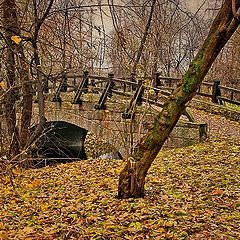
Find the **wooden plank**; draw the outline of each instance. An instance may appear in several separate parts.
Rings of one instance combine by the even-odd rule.
[[[220,85],[219,84],[219,88],[223,90],[228,90],[233,92],[240,93],[240,90],[229,87],[224,86]]]
[[[210,94],[201,92],[197,92],[197,95],[203,96],[211,98],[213,96]]]
[[[227,98],[223,97],[217,97],[218,99],[223,101],[238,105],[240,106],[240,101],[235,100],[231,100]]]

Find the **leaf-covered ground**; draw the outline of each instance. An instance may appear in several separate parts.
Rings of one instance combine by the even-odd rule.
[[[238,136],[239,124],[224,120],[226,124],[217,130],[212,122],[211,136],[207,142],[186,148],[161,151],[149,172],[146,182],[146,195],[144,199],[136,199],[120,200],[115,198],[117,191],[118,175],[123,165],[123,161],[103,160],[89,160],[43,168],[15,172],[14,189],[9,183],[7,179],[0,182],[0,239],[217,239],[240,239],[240,144]],[[231,131],[236,127],[231,137],[227,134],[219,134],[227,125]],[[211,116],[214,120],[218,123],[218,118]]]

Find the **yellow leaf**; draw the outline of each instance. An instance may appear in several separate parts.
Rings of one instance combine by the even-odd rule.
[[[6,230],[6,229],[5,225],[1,222],[0,223],[0,230]]]
[[[7,231],[4,230],[0,230],[0,239],[3,240],[8,239],[8,235]]]
[[[0,89],[5,87],[5,84],[2,80],[0,83]]]
[[[15,35],[11,37],[11,40],[17,44],[19,44],[22,40],[20,36]]]
[[[23,228],[25,229],[21,230],[26,234],[30,234],[34,232],[34,228],[32,227],[27,226]]]
[[[42,182],[40,179],[35,179],[37,180],[34,180],[30,183],[28,183],[26,184],[26,188],[31,189],[36,188],[40,186],[41,186]]]
[[[40,206],[42,211],[48,210],[49,208],[49,204],[47,203],[42,203]]]
[[[159,227],[159,228],[155,230],[159,233],[164,233],[165,231],[165,229],[161,227]]]
[[[117,175],[121,173],[122,169],[120,168],[118,169],[114,169],[114,170]]]

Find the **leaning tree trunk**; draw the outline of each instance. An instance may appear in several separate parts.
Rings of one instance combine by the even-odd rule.
[[[182,112],[185,108],[186,103],[192,99],[212,64],[220,51],[224,46],[232,35],[239,25],[239,14],[240,0],[236,0],[236,6],[238,17],[233,17],[232,4],[232,0],[226,0],[222,6],[212,25],[209,33],[201,48],[190,65],[188,70],[183,77],[178,86],[164,105],[162,111],[157,116],[154,121],[153,127],[149,131],[147,135],[141,139],[141,141],[137,145],[132,156],[127,161],[125,167],[120,174],[119,180],[118,193],[118,198],[143,197],[144,195],[144,190],[145,178],[152,163],[180,117]]]

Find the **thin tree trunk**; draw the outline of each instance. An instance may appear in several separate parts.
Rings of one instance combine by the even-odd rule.
[[[30,130],[29,130],[31,122],[32,116],[32,106],[33,100],[32,89],[32,85],[30,81],[29,72],[29,65],[27,64],[24,52],[22,45],[19,45],[17,49],[19,60],[20,68],[19,72],[20,74],[20,78],[22,86],[22,91],[23,95],[22,102],[21,123],[20,130],[20,143],[22,151],[25,147],[28,140],[30,136]]]
[[[43,90],[42,81],[42,74],[39,56],[38,54],[37,45],[34,44],[34,60],[37,72],[36,80],[36,84],[38,99],[38,104],[39,114],[38,112],[39,118],[39,122],[36,129],[32,135],[31,135],[26,144],[26,147],[29,147],[36,139],[42,132],[45,121],[46,123],[45,112],[45,106]]]
[[[233,17],[232,8],[232,0],[226,0],[222,6],[212,25],[209,33],[201,48],[190,65],[188,70],[183,77],[179,85],[164,105],[160,114],[155,118],[153,128],[149,130],[148,134],[142,138],[140,143],[136,147],[132,156],[127,161],[125,167],[120,174],[119,180],[118,193],[118,198],[143,197],[144,195],[144,190],[145,178],[152,163],[159,152],[162,146],[176,124],[185,108],[185,104],[192,99],[212,64],[221,50],[227,42],[239,25],[239,21]],[[239,9],[240,5],[240,1],[237,1],[236,5],[236,9]]]
[[[149,31],[151,24],[153,14],[156,1],[157,0],[153,0],[152,3],[149,16],[148,18],[147,25],[146,23],[144,34],[141,40],[140,46],[137,52],[137,55],[135,60],[134,63],[132,70],[132,73],[135,73],[136,72],[137,64],[139,63],[143,50],[145,43],[147,39],[147,37],[149,33]]]
[[[32,116],[32,102],[33,104],[32,86],[30,82],[29,76],[27,71],[24,70],[23,73],[25,77],[23,78],[24,82],[22,84],[23,100],[22,98],[23,106],[22,104],[21,123],[20,139],[21,145],[21,149],[24,149],[28,140],[30,136],[30,130],[29,130],[31,122]]]
[[[8,130],[8,134],[11,142],[10,141],[9,157],[11,158],[17,156],[19,153],[20,146],[19,145],[19,135],[18,130],[16,124],[16,108],[15,104],[16,100],[16,95],[14,87],[16,82],[16,77],[15,72],[16,68],[15,57],[15,44],[10,38],[18,32],[16,10],[15,0],[2,1],[3,16],[2,20],[5,31],[5,38],[7,46],[6,53],[6,74],[7,90],[5,96],[5,113],[7,126]]]
[[[19,23],[16,11],[16,5],[15,1],[4,1],[5,6],[3,7],[4,11],[5,26],[8,33],[7,39],[8,51],[7,55],[10,57],[10,63],[7,59],[7,61],[11,67],[7,66],[7,68],[10,72],[8,78],[10,81],[10,86],[14,85],[12,81],[16,82],[16,78],[15,73],[17,65],[20,78],[20,82],[22,85],[22,89],[23,97],[22,102],[21,125],[18,139],[18,133],[12,134],[10,132],[11,136],[16,136],[17,138],[12,140],[13,146],[11,147],[15,153],[11,154],[13,158],[17,153],[18,155],[20,149],[23,149],[29,136],[29,129],[31,121],[32,113],[32,90],[30,81],[29,76],[28,65],[26,61],[22,44],[17,44],[12,41],[11,37],[15,35],[20,36],[20,30]],[[15,117],[12,116],[16,114],[16,109],[12,108],[12,104],[6,106],[6,113],[8,118],[8,114],[11,115],[11,121],[10,125],[16,124],[16,119],[12,121]],[[15,94],[9,92],[10,98],[13,98]],[[16,139],[19,146],[16,145]],[[12,27],[10,29],[8,25]]]
[[[36,85],[38,97],[39,117],[39,122],[37,127],[35,131],[28,140],[26,144],[26,147],[31,145],[42,132],[44,124],[46,120],[45,115],[45,106],[43,90],[42,81],[42,75],[41,64],[38,52],[38,48],[37,44],[38,36],[40,29],[43,23],[48,15],[53,4],[54,0],[50,0],[46,9],[41,19],[38,18],[37,4],[36,0],[33,0],[34,9],[35,23],[34,33],[32,41],[32,44],[34,52],[34,62],[36,67],[37,73],[36,81]]]

